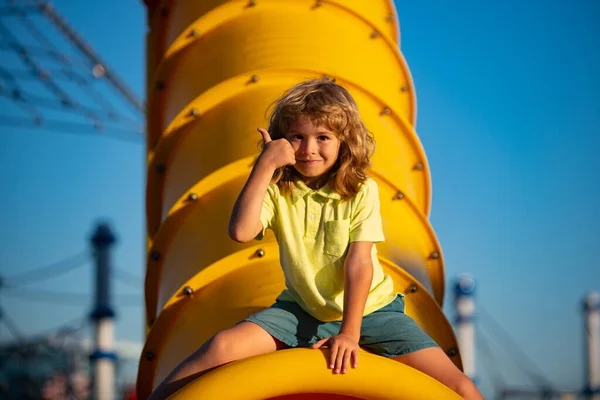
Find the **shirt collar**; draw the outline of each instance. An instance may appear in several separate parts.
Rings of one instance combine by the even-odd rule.
[[[316,191],[308,187],[303,181],[299,180],[294,180],[294,187],[292,191],[292,199],[294,204],[300,199],[304,197],[307,194],[317,194],[323,197],[332,199],[336,200],[340,200],[341,196],[336,192],[332,190],[328,183]]]

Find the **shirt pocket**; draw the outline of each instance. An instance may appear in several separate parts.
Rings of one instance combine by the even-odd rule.
[[[325,233],[324,237],[325,241],[325,253],[333,256],[340,257],[345,253],[349,243],[349,235],[350,219],[344,220],[334,220],[325,222]]]

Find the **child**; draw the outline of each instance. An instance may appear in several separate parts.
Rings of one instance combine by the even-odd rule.
[[[357,368],[359,345],[373,353],[398,360],[435,378],[467,399],[483,399],[472,383],[404,311],[403,295],[396,293],[390,276],[385,274],[378,260],[374,243],[383,241],[377,184],[365,174],[374,146],[374,140],[361,121],[356,104],[349,92],[331,80],[323,78],[301,83],[290,89],[277,103],[271,115],[269,130],[259,129],[263,139],[263,148],[233,208],[229,228],[231,238],[240,242],[261,239],[267,229],[272,229],[278,241],[286,288],[272,306],[217,334],[177,367],[154,392],[150,398],[164,398],[208,370],[232,361],[289,347],[331,348],[329,367],[335,373],[346,373],[349,365]]]

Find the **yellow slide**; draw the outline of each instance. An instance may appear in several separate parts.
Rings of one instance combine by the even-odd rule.
[[[237,243],[228,238],[227,227],[232,206],[248,175],[259,148],[260,137],[255,128],[268,126],[266,108],[288,88],[301,80],[326,75],[334,77],[354,94],[367,127],[374,135],[378,146],[369,173],[379,184],[386,242],[377,246],[381,262],[396,284],[397,290],[405,294],[407,312],[446,352],[460,369],[462,365],[452,329],[441,310],[444,293],[444,269],[441,248],[428,220],[430,205],[430,176],[427,160],[414,128],[416,109],[415,92],[408,67],[399,49],[398,24],[392,0],[146,0],[149,30],[147,37],[147,226],[148,250],[145,295],[148,338],[139,364],[138,395],[142,400],[175,366],[213,334],[270,305],[284,287],[275,240],[271,232],[262,242]],[[177,399],[459,399],[450,389],[421,373],[394,361],[362,352],[359,367],[345,375],[333,375],[325,366],[326,351],[291,349],[236,362],[214,370],[172,396]]]

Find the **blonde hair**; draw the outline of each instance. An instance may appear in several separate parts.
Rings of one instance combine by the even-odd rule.
[[[367,180],[366,170],[370,165],[370,158],[374,152],[375,142],[373,136],[365,127],[360,117],[356,103],[348,91],[333,80],[326,77],[301,82],[288,90],[274,103],[274,107],[269,118],[269,126],[268,130],[273,140],[284,138],[291,125],[301,118],[307,118],[312,124],[324,126],[334,132],[341,142],[338,157],[328,177],[329,184],[345,201],[355,196],[358,192],[361,184]],[[293,166],[286,166],[276,170],[273,176],[273,183],[277,183],[282,193],[290,193],[294,185],[295,171]]]

